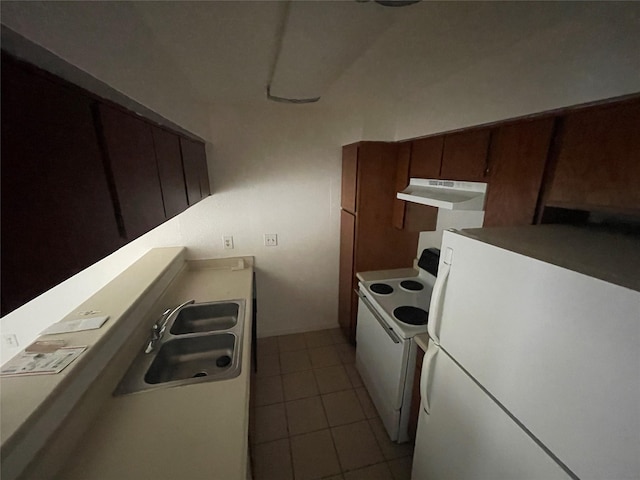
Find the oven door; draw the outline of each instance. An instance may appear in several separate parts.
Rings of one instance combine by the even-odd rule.
[[[400,418],[410,341],[398,337],[389,327],[381,316],[371,304],[363,293],[357,292],[360,297],[359,301],[357,331],[356,366],[377,409],[382,421],[392,440],[398,440]]]

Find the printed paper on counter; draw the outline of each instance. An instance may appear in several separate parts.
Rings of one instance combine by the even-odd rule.
[[[47,353],[29,352],[22,352],[1,367],[0,375],[5,376],[30,375],[41,374],[56,374],[60,372],[75,360],[87,347],[83,346],[80,347],[63,347],[55,351]]]
[[[76,319],[55,323],[43,331],[40,335],[47,335],[65,333],[75,332],[100,328],[106,321],[110,317],[106,316],[99,316],[101,317],[96,317]]]

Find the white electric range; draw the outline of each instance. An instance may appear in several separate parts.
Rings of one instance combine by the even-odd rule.
[[[356,339],[356,366],[391,439],[400,443],[408,441],[408,422],[415,366],[416,346],[411,337],[427,331],[428,311],[433,287],[435,282],[439,258],[439,249],[427,249],[422,252],[417,276],[359,282],[358,292],[359,300]]]

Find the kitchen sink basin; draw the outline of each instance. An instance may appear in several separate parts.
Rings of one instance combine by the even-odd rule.
[[[116,389],[113,395],[121,395],[162,388],[177,387],[200,383],[230,379],[240,375],[242,367],[242,350],[244,323],[245,300],[230,300],[232,301],[184,304],[172,310],[168,309],[152,330],[144,351],[140,352]]]
[[[220,376],[237,367],[233,362],[236,338],[231,332],[218,334],[175,339],[164,344],[160,349],[145,376],[145,381],[150,384],[155,384],[185,379]]]
[[[181,309],[177,315],[170,331],[173,335],[179,335],[191,333],[227,330],[234,327],[237,323],[238,319],[239,305],[237,302],[217,302],[211,303],[192,304]]]

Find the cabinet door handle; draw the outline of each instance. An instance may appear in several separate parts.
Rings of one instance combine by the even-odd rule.
[[[491,131],[489,137],[489,141],[487,147],[485,166],[484,177],[490,176],[493,167],[492,162],[493,153],[494,145],[494,139],[495,131]]]

